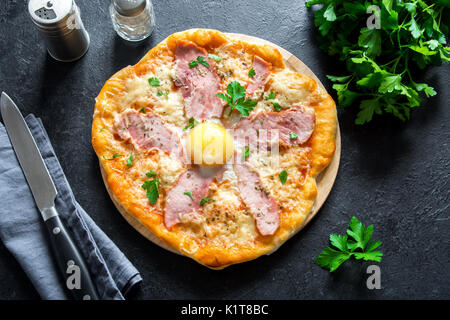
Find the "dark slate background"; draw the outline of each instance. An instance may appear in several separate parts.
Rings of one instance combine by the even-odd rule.
[[[48,56],[35,28],[29,19],[24,0],[7,0],[0,7],[0,90],[9,93],[24,114],[33,113],[42,118],[61,163],[78,201],[142,273],[145,282],[130,297],[138,299],[204,298],[251,299],[345,299],[450,298],[450,235],[449,166],[450,78],[448,65],[427,70],[425,74],[416,74],[420,80],[429,81],[439,93],[412,113],[412,119],[406,124],[390,118],[375,121],[365,126],[353,125],[354,111],[339,111],[342,139],[341,165],[335,185],[327,201],[317,216],[306,228],[280,248],[275,254],[219,271],[212,271],[188,259],[165,251],[140,236],[118,213],[110,200],[102,182],[96,157],[91,146],[91,122],[95,98],[106,80],[119,69],[136,62],[151,48],[173,32],[195,27],[213,28],[227,32],[243,33],[267,39],[287,49],[306,63],[317,75],[331,92],[331,85],[324,75],[340,72],[342,65],[322,53],[316,44],[311,11],[304,8],[304,1],[268,0],[240,1],[153,0],[157,26],[151,38],[137,46],[124,43],[113,31],[108,11],[108,1],[94,0],[77,0],[84,23],[91,37],[91,46],[86,56],[77,62],[65,64],[54,61]],[[383,260],[380,264],[382,289],[370,291],[365,287],[367,263],[349,261],[332,275],[312,262],[326,244],[330,233],[344,233],[352,214],[375,227],[374,239],[382,241]],[[9,252],[0,243],[0,299],[39,298],[29,281]]]

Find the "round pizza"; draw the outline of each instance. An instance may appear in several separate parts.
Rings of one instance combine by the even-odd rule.
[[[105,84],[96,100],[92,130],[92,144],[99,159],[105,182],[111,196],[121,212],[133,217],[149,231],[157,243],[170,250],[189,257],[210,268],[219,269],[271,253],[301,228],[307,219],[317,195],[316,177],[330,162],[334,154],[337,122],[335,102],[312,78],[288,69],[278,49],[270,45],[242,41],[215,30],[193,29],[173,34],[148,52],[136,65],[127,67],[114,74]]]

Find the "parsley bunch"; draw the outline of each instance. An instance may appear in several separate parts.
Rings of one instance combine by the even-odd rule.
[[[374,250],[379,247],[382,243],[378,241],[374,241],[370,240],[373,232],[373,225],[371,225],[366,228],[364,226],[356,217],[352,217],[349,225],[350,229],[347,229],[347,235],[344,236],[335,234],[330,234],[330,242],[332,246],[324,249],[315,260],[315,263],[322,267],[327,268],[332,272],[338,268],[341,264],[353,256],[357,259],[362,259],[366,261],[375,261],[380,262],[383,255],[380,251]],[[353,240],[348,239],[349,235]]]
[[[450,2],[446,0],[429,1],[421,0],[374,0],[370,1],[360,0],[349,1],[341,0],[311,0],[306,2],[307,7],[317,4],[324,5],[314,13],[314,21],[320,32],[319,37],[320,47],[330,55],[337,55],[346,65],[348,73],[340,76],[326,76],[335,83],[332,88],[336,90],[340,108],[359,104],[359,112],[355,121],[356,124],[363,124],[372,120],[374,114],[391,114],[405,122],[409,118],[411,109],[420,106],[422,99],[419,94],[429,97],[436,95],[436,90],[427,84],[414,82],[412,69],[423,69],[430,64],[439,65],[450,60],[450,52],[445,42],[449,32],[449,16]],[[371,15],[368,11],[376,16],[371,25],[367,22]],[[374,22],[379,18],[379,26]]]

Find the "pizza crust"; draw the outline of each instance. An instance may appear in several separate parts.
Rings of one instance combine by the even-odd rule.
[[[172,35],[148,52],[137,65],[124,68],[108,80],[97,98],[92,131],[92,142],[99,159],[104,181],[110,195],[117,208],[130,224],[151,241],[172,252],[188,256],[211,269],[221,269],[229,265],[254,259],[264,254],[270,254],[305,225],[319,209],[331,189],[338,168],[340,148],[335,154],[337,125],[336,111],[334,102],[317,79],[315,82],[305,76],[305,81],[311,81],[312,86],[319,84],[315,101],[311,102],[316,114],[316,126],[310,141],[311,171],[301,186],[301,209],[296,212],[280,213],[280,227],[273,237],[258,237],[253,246],[235,248],[231,247],[226,248],[209,245],[200,246],[180,232],[180,227],[170,231],[165,228],[163,221],[163,212],[160,206],[153,207],[146,203],[138,203],[132,199],[133,193],[129,191],[130,185],[116,166],[116,162],[106,161],[102,156],[115,150],[114,139],[112,127],[115,104],[126,89],[126,80],[132,77],[145,75],[152,71],[152,66],[159,63],[170,63],[177,40],[189,40],[209,50],[225,45],[235,46],[237,50],[243,48],[251,54],[256,54],[272,64],[273,68],[280,70],[286,67],[284,61],[289,69],[311,71],[305,66],[300,66],[301,62],[293,56],[283,60],[283,54],[286,58],[286,51],[273,45],[236,41],[237,35],[226,35],[214,30],[192,29]],[[327,170],[323,171],[330,162],[331,166]],[[319,180],[319,194],[316,184]],[[324,185],[322,193],[320,184]],[[337,140],[340,147],[340,136]]]

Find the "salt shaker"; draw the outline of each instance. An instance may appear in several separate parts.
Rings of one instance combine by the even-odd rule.
[[[82,22],[79,9],[74,0],[30,0],[28,4],[28,10],[32,20],[39,30],[46,43],[48,52],[54,59],[65,62],[73,61],[82,57],[88,50],[90,41],[89,36]]]
[[[110,13],[113,25],[114,28],[118,35],[124,39],[130,41],[140,41],[150,36],[155,26],[155,18],[152,3],[150,0],[111,0],[110,9]]]

